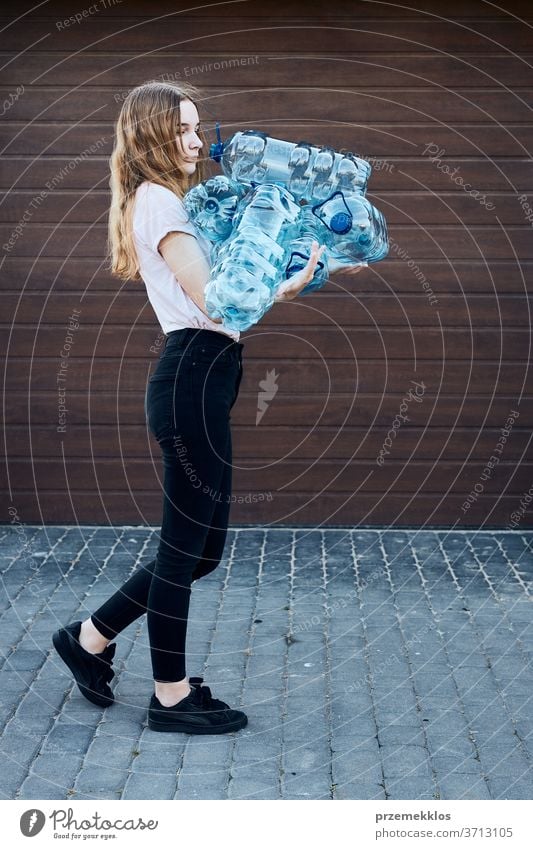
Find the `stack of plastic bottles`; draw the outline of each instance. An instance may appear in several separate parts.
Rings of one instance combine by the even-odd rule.
[[[244,330],[257,322],[272,305],[279,285],[307,264],[313,239],[326,246],[312,279],[302,291],[302,295],[325,285],[329,274],[339,267],[380,261],[388,254],[387,226],[383,215],[364,197],[371,170],[370,163],[350,153],[341,154],[328,147],[319,148],[307,142],[291,143],[252,130],[236,133],[224,143],[220,141],[211,147],[211,157],[222,165],[224,173],[194,187],[185,196],[184,203],[195,224],[212,244],[212,270],[205,294],[208,313],[215,318],[221,318],[229,329]]]

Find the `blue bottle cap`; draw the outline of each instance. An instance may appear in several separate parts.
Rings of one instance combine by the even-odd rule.
[[[345,234],[350,231],[352,224],[352,218],[351,214],[344,212],[337,212],[332,218],[329,224],[330,229],[337,234]]]
[[[218,163],[219,163],[222,157],[224,150],[224,144],[221,138],[220,129],[220,125],[218,121],[216,123],[216,130],[217,142],[210,145],[210,149],[209,154],[211,159]]]

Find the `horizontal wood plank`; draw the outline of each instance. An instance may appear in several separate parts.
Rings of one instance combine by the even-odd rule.
[[[431,120],[402,123],[371,122],[355,117],[349,122],[324,123],[319,116],[305,119],[293,116],[284,120],[262,120],[260,129],[275,137],[312,140],[317,145],[328,144],[338,150],[348,147],[370,162],[374,172],[381,170],[391,173],[398,165],[384,160],[388,157],[411,157],[416,153],[445,151],[440,156],[443,162],[450,156],[526,156],[533,146],[533,124],[518,124],[508,123],[504,126],[485,122],[475,123],[455,122],[453,128]],[[12,120],[8,111],[0,127],[0,143],[5,154],[53,156],[76,156],[86,149],[88,133],[101,142],[97,150],[102,155],[110,155],[112,148],[112,124],[95,121],[82,121],[72,124],[68,121],[34,120],[29,123]],[[206,133],[211,141],[214,137],[214,131],[210,127]],[[61,190],[55,189],[54,197],[61,197]],[[106,187],[102,187],[101,194],[107,194]]]
[[[454,259],[526,259],[533,260],[533,243],[531,227],[527,224],[520,226],[509,226],[505,230],[493,224],[494,219],[492,211],[487,217],[491,224],[470,226],[430,225],[423,227],[415,225],[397,225],[389,230],[389,256],[405,259],[406,263],[421,259],[440,259],[447,257]],[[80,225],[50,225],[30,223],[22,227],[22,234],[16,233],[13,225],[0,224],[0,244],[8,245],[7,252],[17,256],[84,257],[106,257],[107,227],[104,223],[90,226]]]
[[[507,525],[513,512],[517,510],[520,500],[518,496],[481,496],[466,514],[462,514],[463,496],[435,494],[413,495],[351,495],[323,493],[319,496],[279,494],[269,502],[264,491],[242,493],[235,491],[232,496],[231,522],[240,525],[270,524],[283,527],[309,524],[313,526],[344,525],[391,527],[422,527],[501,528]],[[108,525],[111,517],[114,524],[157,525],[161,522],[162,492],[105,492],[105,498],[95,490],[79,491],[70,488],[67,499],[64,492],[18,492],[17,505],[20,515],[36,517],[40,522],[78,525],[86,515],[91,517],[91,523]],[[533,511],[527,509],[518,527],[525,528],[532,527]],[[5,502],[2,507],[5,516],[8,506]]]
[[[486,225],[494,222],[493,214],[497,214],[500,224],[518,226],[527,224],[524,207],[517,199],[516,193],[504,192],[484,192],[485,200],[483,204],[474,195],[449,191],[429,192],[405,190],[401,192],[389,191],[367,192],[367,196],[381,211],[385,217],[389,228],[397,224],[411,225],[418,222],[428,225],[460,225],[464,227],[477,224]],[[35,191],[14,189],[8,192],[0,192],[0,223],[11,224],[11,231],[20,222],[30,218],[32,224],[46,223],[59,225],[72,224],[93,225],[97,222],[106,224],[109,210],[110,198],[103,190],[96,190],[89,193],[72,190],[67,192],[53,191],[40,202],[34,202]],[[533,208],[533,192],[528,192],[523,199]]]
[[[476,296],[443,295],[434,293],[438,303],[432,305],[421,286],[420,292],[400,295],[358,293],[357,283],[367,272],[362,270],[355,284],[348,277],[336,278],[322,289],[283,305],[283,323],[292,327],[305,327],[309,325],[375,327],[409,327],[419,325],[440,327],[475,326],[482,327],[530,327],[533,310],[533,296],[520,295]],[[134,325],[153,325],[153,312],[148,303],[146,292],[140,289],[135,292],[118,292],[81,294],[83,321],[89,324],[130,323]],[[43,325],[57,323],[58,316],[68,316],[72,311],[72,296],[68,293],[27,292],[22,300],[19,294],[4,293],[0,297],[4,321],[12,320],[22,324]],[[276,308],[267,312],[261,321],[261,327],[278,326],[281,312]]]
[[[277,51],[265,53],[263,47],[258,53],[237,55],[232,51],[224,53],[213,43],[209,52],[199,52],[193,42],[174,51],[165,50],[152,53],[100,53],[87,50],[81,52],[59,51],[12,53],[0,52],[3,85],[35,84],[51,86],[79,85],[106,86],[127,90],[150,79],[168,79],[212,87],[239,85],[244,87],[294,85],[295,61],[300,65],[305,62],[305,77],[299,82],[324,90],[331,86],[344,87],[356,77],[360,87],[423,87],[433,83],[440,89],[450,87],[507,85],[514,89],[533,85],[533,69],[530,55],[514,55],[503,51],[489,56],[476,53],[430,54],[419,52],[416,43],[409,54],[394,51],[371,53],[366,49],[351,55],[317,55],[296,58]]]
[[[131,281],[127,282],[119,281],[110,275],[103,257],[95,258],[61,257],[57,258],[41,257],[34,259],[7,254],[0,268],[0,282],[2,290],[45,291],[70,292],[77,301],[81,292],[94,291],[133,293],[146,290],[141,282]],[[417,264],[422,274],[431,281],[433,290],[438,293],[454,293],[463,297],[471,293],[475,294],[488,293],[494,297],[504,294],[533,292],[533,261],[523,260],[492,260],[488,262],[482,259],[468,261],[457,259],[425,260],[417,258]],[[396,251],[392,255],[360,272],[356,279],[358,293],[420,293],[420,278],[414,274],[406,272],[406,260],[400,259]]]
[[[266,333],[248,332],[247,349],[252,356],[264,355],[266,346],[272,351],[272,362],[281,363],[294,360],[316,361],[315,365],[339,358],[353,360],[354,374],[358,358],[413,358],[441,360],[486,360],[503,359],[527,361],[530,355],[531,329],[482,329],[444,328],[440,330],[422,327],[402,328],[318,328],[307,326],[304,334],[293,333],[279,325],[271,325]],[[141,326],[135,335],[131,336],[131,325],[85,325],[77,329],[74,344],[76,355],[98,357],[115,355],[119,350],[123,356],[138,356],[146,353],[153,344],[153,333]],[[33,349],[36,356],[52,356],[61,350],[68,324],[66,315],[64,325],[39,327],[36,345],[36,329],[18,324],[13,330],[0,326],[0,351],[14,354]],[[281,317],[282,305],[276,305],[275,309]]]
[[[234,459],[236,463],[260,469],[265,462],[280,462],[281,458],[324,460],[368,459],[374,462],[389,432],[389,427],[371,427],[343,428],[323,426],[315,429],[308,426],[274,427],[262,424],[258,426],[234,426]],[[46,424],[27,425],[7,426],[6,433],[7,444],[14,457],[70,456],[74,457],[159,457],[159,447],[149,432],[142,407],[138,407],[137,424],[101,425],[92,414],[89,429],[87,416],[84,424],[76,425],[67,419],[65,432],[57,432],[57,414],[48,418]],[[448,427],[414,428],[406,424],[400,431],[401,437],[394,443],[394,460],[402,461],[410,459],[434,461],[487,462],[493,454],[501,435],[501,428],[453,428]],[[531,462],[533,437],[530,425],[524,428],[516,424],[505,446],[505,461]],[[257,474],[258,488],[261,477]]]
[[[518,398],[525,393],[533,394],[529,362],[484,361],[475,359],[467,364],[460,360],[418,360],[415,366],[412,360],[397,358],[389,361],[382,358],[374,360],[358,360],[355,367],[353,360],[333,359],[326,364],[306,359],[290,360],[290,366],[283,369],[281,391],[299,397],[309,394],[323,398],[338,393],[353,395],[357,392],[374,394],[389,393],[406,393],[411,381],[423,375],[429,392],[464,398],[479,395]],[[72,356],[69,360],[68,375],[73,387],[93,392],[141,392],[154,369],[163,344],[163,338],[155,327],[149,344],[143,354],[119,356],[87,357]],[[5,372],[5,386],[10,391],[32,392],[56,389],[56,378],[60,363],[57,347],[52,356],[31,355],[31,350],[25,349],[18,355],[11,345]],[[255,347],[255,357],[251,356],[248,343],[244,341],[244,364],[241,392],[256,393],[268,370],[274,368],[280,373],[280,363],[275,346],[265,345],[262,351]]]
[[[446,160],[447,173],[424,157],[419,159],[388,159],[393,168],[385,170],[373,169],[368,186],[367,197],[379,207],[380,191],[418,192],[425,188],[434,192],[447,192],[463,194],[465,189],[451,178],[453,174],[478,192],[478,197],[491,192],[510,192],[531,193],[533,189],[533,169],[530,162],[513,159],[494,159],[490,162],[450,157]],[[81,194],[95,190],[105,189],[109,181],[108,161],[103,158],[81,158],[77,161],[61,157],[5,157],[0,172],[0,187],[9,191],[34,189],[41,203],[58,188],[62,190],[77,191]],[[485,220],[489,225],[495,223],[495,210],[486,210]],[[522,221],[529,226],[524,214]],[[97,138],[91,144],[99,143]]]
[[[508,17],[497,20],[476,19],[473,27],[459,25],[441,15],[431,18],[416,16],[410,20],[359,18],[355,12],[347,19],[331,17],[331,10],[322,9],[322,15],[300,14],[292,19],[276,17],[275,12],[268,19],[256,22],[239,18],[237,8],[230,8],[226,14],[198,19],[177,13],[154,18],[148,15],[142,17],[89,15],[82,23],[61,27],[51,20],[31,16],[9,26],[9,49],[19,51],[31,45],[34,52],[68,49],[72,51],[87,49],[116,53],[180,48],[190,50],[192,42],[199,52],[216,49],[225,52],[229,50],[244,52],[281,51],[292,54],[306,53],[385,52],[453,52],[487,53],[511,49],[517,52],[527,52],[532,50],[531,31],[521,22]]]
[[[354,493],[383,494],[409,493],[416,494],[431,493],[460,494],[465,499],[480,481],[485,468],[484,464],[446,463],[426,463],[414,460],[395,462],[388,459],[381,468],[374,462],[356,461],[310,460],[298,461],[288,458],[281,462],[272,462],[261,469],[261,491],[288,495],[294,492],[313,494],[325,492],[349,495]],[[22,489],[30,490],[35,485],[39,491],[49,489],[51,480],[59,492],[74,484],[76,489],[107,491],[125,490],[160,490],[162,484],[159,457],[145,459],[129,459],[126,466],[122,459],[80,458],[72,461],[60,459],[14,459],[10,461],[10,472]],[[524,463],[517,467],[512,463],[500,462],[482,484],[482,493],[493,494],[520,495],[530,487],[533,473],[533,463]],[[253,491],[257,489],[257,472],[254,468],[246,469],[235,463],[232,473],[236,492]],[[208,481],[195,481],[196,486],[213,485]]]
[[[440,392],[424,392],[423,401],[413,402],[408,393],[415,385],[407,382],[404,394],[385,392],[381,394],[316,392],[311,395],[285,393],[281,375],[276,381],[280,388],[261,417],[258,433],[266,426],[296,426],[311,429],[319,426],[357,427],[370,429],[374,427],[390,427],[407,397],[407,409],[403,410],[410,427],[445,426],[456,429],[466,427],[503,427],[512,411],[518,410],[519,414],[515,424],[527,427],[533,419],[533,401],[532,397],[482,396],[468,393],[463,396],[442,396]],[[118,384],[115,392],[96,392],[92,387],[89,399],[86,392],[75,389],[68,391],[68,420],[71,425],[84,424],[89,414],[92,424],[127,425],[138,423],[143,416],[145,387],[136,392],[125,390]],[[42,381],[32,380],[33,390],[9,391],[9,405],[5,415],[6,424],[26,423],[29,419],[35,426],[57,420],[57,393],[54,381],[49,379],[50,390],[44,393]],[[257,420],[259,387],[253,392],[247,379],[232,412],[232,422],[238,426],[253,426]]]
[[[444,122],[453,125],[457,122],[474,123],[500,123],[531,124],[532,91],[530,87],[511,93],[496,85],[491,88],[463,88],[459,91],[443,90],[431,85],[424,88],[406,85],[402,88],[358,88],[356,71],[342,87],[318,91],[324,95],[317,99],[317,90],[306,86],[306,70],[303,64],[298,76],[293,77],[292,86],[217,88],[202,85],[202,93],[198,101],[199,112],[212,122],[220,119],[223,136],[244,128],[260,128],[266,122],[293,121],[296,114],[300,120],[319,119],[323,122],[342,124],[346,129],[346,147],[353,136],[353,125],[358,123],[397,122],[403,127],[406,123]],[[62,121],[75,122],[81,120],[96,122],[115,121],[128,90],[87,86],[76,87],[24,86],[24,93],[11,102],[8,113],[10,121]],[[0,104],[15,91],[14,84],[0,88]],[[87,133],[87,145],[92,141]]]
[[[172,0],[171,4],[166,0],[150,0],[149,7],[136,4],[136,10],[129,5],[110,1],[104,8],[104,16],[117,19],[125,17],[131,18],[135,10],[137,17],[150,16],[186,15],[193,18],[211,17],[216,14],[223,18],[229,13],[237,14],[241,18],[269,18],[275,13],[276,17],[299,18],[302,14],[302,0],[272,0],[266,5],[263,0],[248,0],[236,3],[231,1],[192,7],[189,0]],[[392,18],[396,19],[435,16],[440,17],[444,15],[442,0],[410,0],[409,5],[398,5],[369,3],[364,0],[338,0],[335,5],[335,18],[344,17],[370,19]],[[532,16],[529,0],[506,0],[505,7],[484,3],[479,0],[447,0],[445,7],[445,17],[454,19],[471,18],[505,19],[512,15],[516,15],[525,20]],[[72,3],[68,0],[51,0],[36,7],[34,0],[4,0],[2,7],[4,19],[4,24],[30,12],[33,18],[52,21],[59,17],[72,15]],[[305,7],[307,14],[331,19],[333,10],[321,0],[306,0]]]

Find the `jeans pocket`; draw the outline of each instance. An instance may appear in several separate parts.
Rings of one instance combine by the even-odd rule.
[[[162,353],[153,374],[149,379],[149,383],[161,381],[178,381],[182,371],[186,370],[191,361],[191,356],[190,352],[186,352],[177,349],[175,350],[167,350]]]

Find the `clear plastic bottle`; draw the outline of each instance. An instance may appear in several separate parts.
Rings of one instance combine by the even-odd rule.
[[[310,256],[313,240],[321,244],[327,244],[327,233],[325,225],[312,213],[312,208],[308,205],[302,208],[300,217],[297,237],[290,242],[290,254],[285,271],[285,276],[289,278],[306,266]],[[320,288],[327,282],[329,274],[326,249],[317,264],[313,278],[301,291],[299,295],[304,295]]]
[[[312,206],[312,213],[322,224],[325,229],[321,231],[331,259],[330,271],[334,270],[336,264],[349,264],[363,261],[376,262],[384,258],[388,253],[389,246],[386,221],[381,212],[364,197],[337,192],[322,203]]]
[[[299,228],[300,207],[296,204],[288,191],[280,185],[259,185],[241,201],[234,219],[232,235],[217,247],[215,260],[205,292],[207,311],[213,318],[221,317],[229,329],[244,330],[256,323],[273,304],[276,289],[284,278],[284,272],[290,252],[290,244]]]
[[[199,184],[191,189],[185,194],[183,202],[187,211],[204,236],[212,243],[218,243],[229,237],[233,228],[233,221],[239,200],[246,194],[247,188],[231,180],[226,175],[217,175]]]
[[[211,146],[211,157],[220,163],[226,176],[245,185],[268,183],[278,183],[286,186],[297,201],[302,199],[312,202],[324,200],[338,189],[346,194],[364,194],[372,168],[367,161],[350,152],[342,154],[327,146],[319,147],[306,142],[294,143],[274,138],[258,131],[250,130],[243,132],[237,132],[226,141]]]

